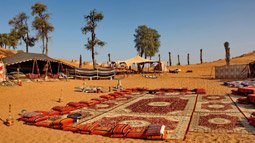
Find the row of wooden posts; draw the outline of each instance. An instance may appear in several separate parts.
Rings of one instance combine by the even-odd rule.
[[[171,52],[169,52],[169,58],[168,65],[171,66],[172,66],[172,61],[171,58],[172,60],[171,56]],[[200,62],[202,65],[203,61],[202,55],[203,51],[204,50],[200,49]],[[79,68],[83,67],[82,66],[82,55],[80,55]],[[190,56],[188,52],[187,57],[187,63],[189,66],[190,62]],[[108,53],[108,61],[111,62],[111,55],[112,54]],[[177,65],[181,65],[180,61],[180,57],[178,54],[177,59],[178,57],[178,61]],[[158,55],[159,61],[161,61],[161,55],[160,54]]]
[[[228,66],[230,62],[230,51],[229,44],[230,43],[226,42],[224,44],[226,51],[226,62]],[[202,65],[203,61],[203,49],[200,49],[200,62]],[[169,57],[168,66],[172,66],[172,63],[171,52],[167,53],[169,54]],[[190,55],[188,52],[187,57],[187,63],[189,66],[190,62]],[[81,69],[82,65],[82,57],[80,54],[80,62],[79,66]],[[178,60],[177,65],[181,65],[180,61],[180,57],[178,54],[177,58]],[[108,55],[108,61],[111,62],[111,56],[109,52]],[[161,61],[161,57],[160,54],[158,55],[159,61]]]

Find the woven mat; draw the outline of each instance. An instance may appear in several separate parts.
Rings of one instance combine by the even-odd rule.
[[[255,128],[249,125],[249,124],[246,118],[240,113],[205,113],[197,112],[193,114],[193,115],[189,131],[198,132],[223,132],[242,133],[251,133],[251,134],[255,133]]]

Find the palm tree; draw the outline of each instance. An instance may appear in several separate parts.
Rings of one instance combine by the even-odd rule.
[[[54,26],[50,23],[48,22],[50,17],[50,16],[47,12],[46,14],[47,8],[47,6],[41,3],[36,3],[31,7],[32,11],[32,15],[36,17],[32,23],[33,28],[36,30],[37,30],[37,38],[40,38],[42,40],[43,48],[42,53],[48,55],[48,49],[49,33],[54,31]]]
[[[90,50],[91,52],[92,59],[93,65],[94,70],[96,68],[95,55],[95,46],[98,46],[103,47],[105,44],[105,42],[97,38],[96,35],[95,31],[97,26],[97,23],[101,21],[104,17],[102,13],[98,12],[94,9],[95,10],[90,11],[89,15],[85,15],[84,18],[86,21],[87,22],[85,26],[81,29],[83,34],[85,35],[89,33],[91,34],[91,37],[87,39],[87,44],[85,44],[86,49]]]
[[[18,38],[17,36],[18,39],[22,39],[24,42],[26,46],[26,51],[28,54],[28,49],[29,47],[33,47],[35,43],[36,39],[36,38],[30,36],[29,34],[29,30],[28,26],[27,21],[29,17],[23,12],[21,12],[21,13],[14,17],[9,21],[9,25],[13,26],[12,31],[16,31],[18,35],[17,34]]]

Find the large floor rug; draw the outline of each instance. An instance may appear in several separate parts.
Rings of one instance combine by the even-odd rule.
[[[103,127],[113,127],[118,124],[128,124],[137,129],[146,127],[152,124],[166,125],[167,135],[166,139],[184,140],[187,131],[196,132],[223,132],[246,133],[255,134],[255,128],[249,125],[246,117],[255,109],[254,105],[246,105],[235,104],[234,101],[239,97],[224,95],[199,95],[192,93],[184,94],[180,92],[173,92],[169,93],[165,92],[159,92],[154,94],[134,92],[132,93],[126,94],[115,99],[106,101],[105,102],[87,107],[81,108],[71,112],[71,114],[76,113],[82,114],[82,119],[70,126],[75,127],[81,125],[97,122]],[[62,120],[68,116],[66,115],[61,115]],[[41,122],[47,122],[46,120]]]

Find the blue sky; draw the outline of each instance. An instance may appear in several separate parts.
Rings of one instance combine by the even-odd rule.
[[[51,38],[49,45],[49,56],[57,58],[74,59],[78,59],[81,53],[85,61],[91,61],[91,53],[84,48],[87,37],[82,34],[81,28],[85,23],[83,16],[88,14],[90,10],[96,9],[104,14],[104,20],[98,24],[97,36],[108,44],[103,48],[95,48],[99,54],[95,57],[99,63],[107,60],[107,54],[111,53],[113,60],[117,60],[131,58],[137,54],[134,44],[134,39],[135,29],[140,25],[146,25],[157,30],[160,34],[161,46],[159,52],[163,60],[168,60],[168,52],[172,52],[172,60],[175,65],[178,53],[181,58],[181,64],[187,64],[186,59],[187,53],[190,53],[191,64],[199,62],[199,49],[204,49],[204,61],[211,61],[221,59],[225,56],[223,44],[226,40],[230,42],[231,52],[231,56],[235,56],[255,50],[255,17],[254,0],[160,0],[82,0],[43,0],[39,1],[31,0],[0,0],[1,4],[0,23],[0,33],[9,32],[10,28],[8,21],[14,16],[23,11],[30,15],[30,25],[33,18],[31,15],[31,6],[37,2],[42,2],[48,6],[48,12],[52,14],[50,21],[55,27],[55,31],[50,34]],[[41,52],[41,44],[39,41],[36,46],[30,49],[31,52]],[[20,45],[17,50],[25,50],[24,46]],[[35,34],[33,30],[31,34]],[[157,59],[156,55],[153,59]]]

